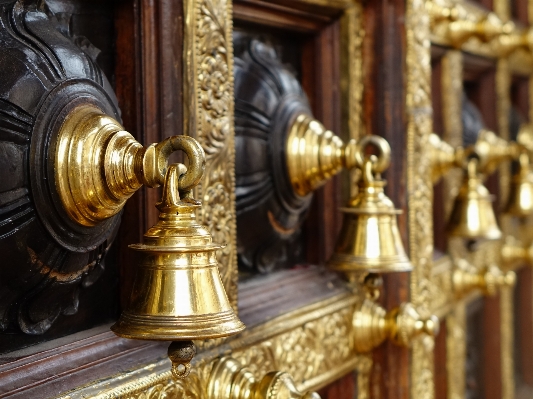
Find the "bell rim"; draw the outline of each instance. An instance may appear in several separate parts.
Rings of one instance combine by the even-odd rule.
[[[227,337],[243,331],[246,327],[232,309],[224,312],[190,316],[163,316],[135,315],[126,311],[122,312],[119,318],[115,324],[111,326],[111,330],[117,335],[124,338],[133,339],[164,341],[189,340],[201,340]]]
[[[161,246],[141,244],[139,243],[137,244],[131,244],[127,247],[137,251],[158,253],[161,252],[183,253],[212,252],[226,247],[226,245],[218,244],[208,244],[200,246],[174,247],[176,246]]]
[[[368,258],[348,255],[334,254],[332,258],[327,263],[327,267],[331,270],[343,272],[360,271],[366,271],[375,273],[392,272],[407,272],[413,270],[413,266],[407,256],[399,256],[383,257],[379,260],[369,262]]]
[[[492,228],[488,232],[484,233],[480,233],[478,232],[474,234],[464,230],[465,229],[449,229],[448,234],[452,237],[475,240],[476,239],[481,239],[489,241],[494,241],[499,240],[503,237],[503,233],[500,229]]]
[[[403,211],[399,209],[384,210],[382,209],[363,209],[348,207],[342,207],[338,209],[343,213],[352,214],[377,215],[399,215],[403,213]]]

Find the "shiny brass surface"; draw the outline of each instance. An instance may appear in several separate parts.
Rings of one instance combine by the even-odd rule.
[[[524,244],[523,242],[511,236],[506,236],[502,245],[501,250],[502,263],[505,268],[511,268],[517,264],[524,263],[533,264],[533,246]]]
[[[82,225],[91,226],[118,213],[124,205],[125,201],[142,185],[142,178],[139,172],[139,167],[142,162],[143,147],[113,119],[104,114],[100,109],[90,105],[84,105],[77,108],[67,116],[59,132],[55,163],[55,172],[56,184],[62,203],[70,218]]]
[[[341,232],[338,238],[335,251],[327,264],[328,268],[341,272],[348,276],[365,271],[378,273],[387,272],[408,271],[412,270],[412,265],[405,253],[397,225],[396,217],[401,211],[395,209],[393,203],[384,193],[385,181],[374,177],[374,165],[379,165],[378,157],[372,156],[363,164],[363,175],[359,185],[359,192],[350,200],[347,208],[340,208],[344,215]]]
[[[433,183],[435,183],[451,169],[454,167],[461,167],[464,155],[464,151],[462,147],[453,148],[453,147],[444,141],[435,133],[431,133],[429,136],[429,146],[430,152],[429,156],[431,164],[431,175]]]
[[[485,186],[483,184],[477,168],[477,159],[473,158],[468,162],[467,172],[455,200],[448,225],[448,231],[450,236],[461,237],[467,239],[477,239],[496,240],[502,237],[502,233],[497,224],[492,205],[492,198]]]
[[[530,159],[528,154],[524,152],[519,157],[519,172],[512,178],[509,196],[509,200],[505,209],[505,212],[518,217],[525,217],[533,213],[533,172],[531,169]]]
[[[129,245],[132,249],[139,252],[139,263],[132,268],[135,275],[133,288],[129,303],[112,329],[116,334],[125,338],[159,340],[179,340],[210,339],[228,336],[242,331],[245,327],[234,312],[228,300],[219,274],[215,251],[223,247],[213,243],[211,235],[206,228],[197,223],[195,211],[201,205],[190,196],[194,185],[186,184],[190,181],[199,182],[203,168],[203,150],[193,138],[184,137],[185,143],[195,143],[195,145],[178,145],[174,149],[183,149],[191,160],[188,171],[182,163],[168,166],[164,183],[162,199],[157,205],[160,212],[158,223],[146,232],[144,244]],[[173,375],[179,378],[186,377],[189,372],[192,349],[180,346],[172,350],[172,345],[168,354],[174,364]],[[200,159],[200,168],[196,167],[195,156]],[[168,151],[168,147],[164,147],[163,152]]]
[[[504,30],[504,25],[497,15],[495,13],[489,12],[482,20],[476,21],[464,18],[453,20],[447,22],[447,36],[453,46],[460,48],[466,41],[472,37],[476,37],[485,42],[489,41],[501,34]],[[450,10],[451,15],[457,15],[464,14],[465,11],[456,8],[455,12]]]
[[[493,173],[497,168],[501,162],[513,159],[517,159],[522,150],[522,146],[518,143],[513,141],[509,141],[499,137],[494,132],[487,130],[480,130],[476,143],[472,146],[467,148],[465,156],[468,157],[472,155],[476,156],[479,160],[478,171],[486,175]]]
[[[125,131],[117,121],[106,115],[99,109],[91,105],[83,105],[74,109],[66,118],[60,129],[55,157],[55,174],[57,190],[64,208],[72,220],[82,225],[91,226],[118,213],[132,194],[144,184],[150,187],[156,187],[163,184],[165,177],[169,155],[179,148],[187,148],[191,156],[189,169],[196,171],[181,178],[181,189],[186,191],[197,184],[203,172],[205,160],[202,149],[183,136],[174,136],[163,141],[145,148],[135,140],[131,134]]]
[[[336,174],[343,168],[350,169],[357,167],[362,167],[363,159],[362,148],[368,145],[373,145],[382,153],[374,167],[375,173],[382,173],[390,164],[390,147],[386,141],[375,136],[364,136],[357,141],[353,139],[345,144],[342,139],[327,129],[319,122],[309,115],[299,114],[296,118],[289,131],[286,145],[287,163],[289,176],[294,189],[299,195],[303,196],[315,190]]]
[[[291,376],[288,373],[276,371],[269,371],[258,380],[250,369],[243,367],[239,361],[230,357],[223,357],[214,363],[209,379],[207,387],[207,399],[320,399],[320,396],[314,392],[306,392],[302,393],[298,391]]]
[[[478,271],[475,267],[464,260],[460,260],[456,262],[452,277],[454,295],[458,298],[462,298],[475,290],[480,290],[484,295],[493,296],[498,292],[500,288],[507,286],[512,288],[516,281],[516,274],[512,271],[502,272],[496,265],[490,265],[484,270]]]
[[[353,320],[353,329],[354,345],[356,350],[362,352],[366,352],[370,351],[388,339],[401,346],[410,346],[414,338],[422,334],[427,334],[434,337],[438,332],[439,328],[439,322],[437,317],[433,315],[427,318],[422,318],[411,303],[404,303],[399,307],[388,312],[376,303],[367,299],[358,307],[354,313]]]

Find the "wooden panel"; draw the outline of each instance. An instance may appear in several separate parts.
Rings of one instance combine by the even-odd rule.
[[[533,356],[530,355],[533,353],[533,273],[530,267],[526,266],[517,272],[517,283],[514,293],[514,304],[515,314],[514,321],[515,343],[515,376],[518,388],[525,384],[533,389]]]
[[[346,375],[328,386],[322,389],[318,392],[322,399],[353,399],[357,397],[357,375],[355,372]]]
[[[448,399],[448,389],[447,366],[446,344],[447,338],[447,332],[446,319],[440,325],[440,330],[435,340],[435,376],[434,374],[435,382],[435,399]]]
[[[483,297],[475,300],[467,305],[466,358],[466,384],[465,399],[488,399],[485,395],[486,391],[484,369],[484,364],[487,359],[484,358],[484,351],[489,348],[485,343],[488,336],[484,334],[485,328],[487,327],[484,323],[484,308]],[[501,388],[495,392],[498,397],[501,391]],[[499,355],[499,346],[496,350]],[[490,365],[493,366],[500,363],[495,363]],[[499,367],[491,367],[494,369],[499,369]],[[499,324],[497,328],[499,331]]]
[[[432,67],[431,87],[433,114],[433,131],[441,137],[444,133],[442,91],[441,78],[442,80],[442,67],[441,58],[443,54],[440,50],[433,45],[431,69]],[[445,252],[447,248],[447,237],[445,233],[447,220],[445,218],[444,205],[444,191],[445,185],[442,178],[438,183],[434,185],[433,204],[433,220],[434,242],[434,250],[438,251]]]
[[[405,45],[404,26],[405,2],[399,0],[366,2],[364,10],[365,38],[363,45],[363,71],[365,90],[363,94],[363,119],[368,133],[380,135],[387,139],[393,149],[391,162],[392,166],[386,173],[387,185],[386,192],[396,206],[404,211],[398,218],[398,224],[404,244],[407,249],[407,204],[406,181],[407,171],[406,152],[405,111],[404,70]],[[409,351],[387,342],[373,352],[374,367],[371,376],[371,397],[391,399],[409,398]],[[386,309],[392,309],[400,303],[408,300],[409,277],[407,273],[393,273],[384,276],[383,297],[380,301]]]

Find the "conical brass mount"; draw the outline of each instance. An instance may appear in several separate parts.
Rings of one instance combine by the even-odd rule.
[[[345,143],[340,137],[336,135],[311,116],[306,114],[300,114],[295,119],[289,131],[286,146],[286,158],[289,177],[295,192],[300,196],[304,196],[320,187],[344,168],[351,169],[357,166],[361,168],[364,161],[364,153],[363,149],[369,145],[375,146],[381,153],[374,167],[376,173],[380,173],[387,169],[390,163],[390,147],[384,139],[371,135],[364,136],[358,140],[353,139]]]

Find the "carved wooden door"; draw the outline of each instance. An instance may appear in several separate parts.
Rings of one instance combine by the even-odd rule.
[[[530,6],[525,0],[464,2],[401,0],[365,2],[354,0],[192,0],[176,1],[0,0],[0,274],[0,397],[237,398],[241,390],[259,390],[272,371],[288,372],[274,380],[298,397],[315,390],[324,398],[528,398],[533,388],[533,333],[530,216],[513,216],[508,203],[519,168],[510,140],[519,141],[521,154],[530,150],[531,82],[533,62],[528,33]],[[206,169],[193,196],[204,204],[195,216],[225,248],[217,253],[220,276],[230,301],[248,330],[234,337],[200,342],[188,379],[173,380],[165,342],[119,339],[108,329],[129,302],[137,256],[127,246],[142,241],[145,231],[157,221],[161,190],[141,188],[127,201],[121,213],[89,227],[73,223],[59,199],[55,157],[58,132],[72,110],[81,105],[94,106],[115,119],[143,145],[161,141],[177,134],[196,138],[205,151]],[[369,267],[347,275],[331,271],[331,257],[340,251],[337,241],[345,235],[346,211],[365,190],[364,162],[355,166],[349,154],[384,156],[387,147],[378,136],[390,143],[390,168],[384,170],[387,224],[393,231],[395,251],[413,271],[388,273],[402,262],[395,261],[380,269]],[[494,207],[503,238],[455,237],[448,223],[468,160],[489,160],[476,184],[486,186],[496,199]],[[291,140],[298,131],[307,135],[311,156],[290,149]],[[313,164],[303,177],[290,168],[302,159]],[[479,150],[483,137],[490,137],[489,156]],[[267,397],[286,397],[276,383]],[[497,142],[482,129],[489,129],[506,142]],[[354,147],[370,137],[372,146]],[[438,332],[433,315],[441,318]]]

